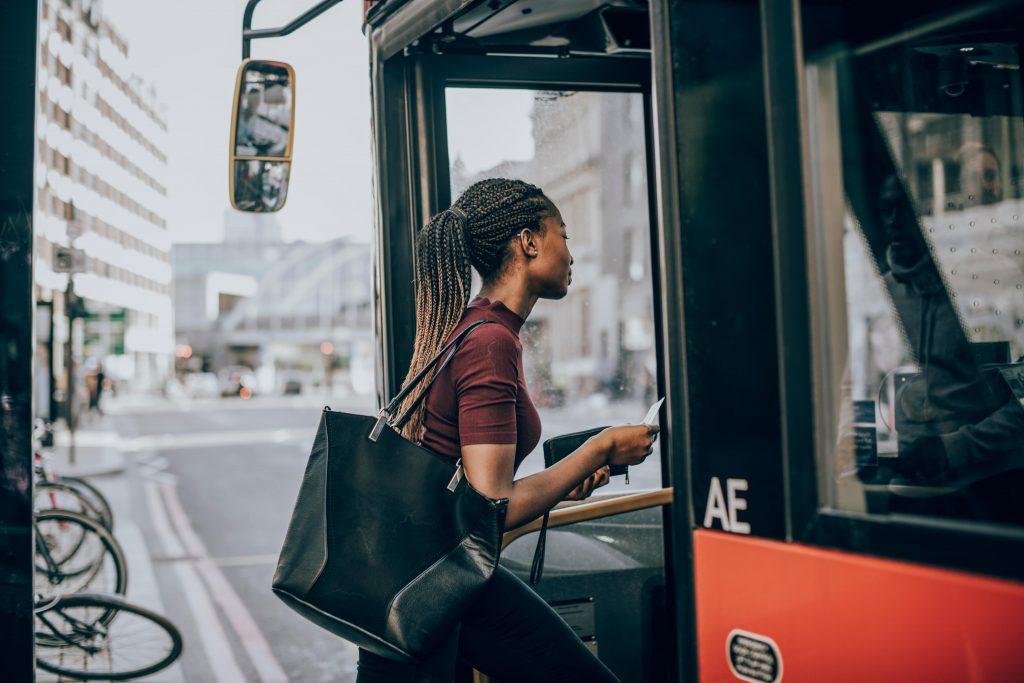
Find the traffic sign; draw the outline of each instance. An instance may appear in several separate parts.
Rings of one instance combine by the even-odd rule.
[[[85,272],[87,268],[87,260],[86,253],[82,250],[54,244],[53,261],[54,272],[61,273],[74,273]]]

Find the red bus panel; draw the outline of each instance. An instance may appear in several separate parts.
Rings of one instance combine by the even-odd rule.
[[[1021,683],[1024,679],[1024,584],[829,550],[699,529],[694,535],[695,570],[700,680],[706,683],[737,680],[827,683],[914,682]]]

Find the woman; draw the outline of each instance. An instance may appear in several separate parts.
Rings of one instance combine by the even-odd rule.
[[[610,464],[639,464],[651,453],[658,426],[630,425],[606,429],[551,468],[513,482],[520,461],[536,447],[541,431],[540,418],[526,390],[518,332],[538,299],[563,299],[571,281],[571,256],[567,246],[566,227],[556,207],[539,188],[518,180],[488,179],[470,186],[451,208],[435,216],[418,236],[417,323],[413,356],[405,383],[415,376],[445,343],[474,321],[487,318],[500,324],[481,325],[466,337],[448,365],[436,375],[425,398],[403,427],[403,436],[446,456],[462,459],[468,481],[480,492],[492,498],[510,498],[504,528],[511,529],[536,519],[562,499],[581,500],[608,482]],[[618,681],[615,675],[590,652],[563,619],[524,582],[501,565],[455,629],[418,665],[403,664],[360,649],[357,682],[452,681],[456,673],[472,667],[505,683],[532,681]],[[470,301],[471,265],[481,274],[483,285],[479,294]]]

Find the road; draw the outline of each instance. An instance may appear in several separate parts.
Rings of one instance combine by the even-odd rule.
[[[270,590],[272,576],[319,418],[322,401],[306,397],[275,397],[250,399],[208,399],[189,402],[156,401],[135,408],[126,402],[110,415],[128,459],[128,511],[114,511],[118,516],[129,514],[141,530],[166,612],[182,629],[186,642],[180,669],[187,681],[355,681],[356,650],[351,644],[308,623],[280,602]],[[598,424],[640,421],[647,407],[637,403],[613,412],[626,414],[622,420],[597,421],[609,411],[590,407],[575,415],[544,416],[544,438]],[[630,489],[657,486],[660,464],[653,456],[632,475]],[[343,400],[331,399],[332,409],[372,414],[372,397]],[[540,447],[525,460],[517,476],[526,476],[542,467]],[[606,490],[625,487],[618,477]]]

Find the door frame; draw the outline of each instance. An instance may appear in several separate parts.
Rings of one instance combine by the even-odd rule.
[[[682,296],[679,254],[665,250],[678,247],[678,235],[666,234],[665,221],[661,163],[667,154],[656,132],[652,59],[591,57],[554,58],[418,54],[408,49],[376,64],[372,58],[377,155],[378,221],[375,285],[379,342],[378,408],[398,391],[409,363],[415,328],[415,291],[407,285],[415,280],[415,232],[435,213],[451,203],[444,89],[451,87],[553,89],[640,93],[644,99],[645,143],[658,393],[667,397],[662,434],[662,483],[674,487],[674,504],[663,507],[663,529],[666,582],[673,613],[676,672],[671,676],[690,679],[696,673],[692,552],[692,521],[683,362],[686,356],[681,322]]]

